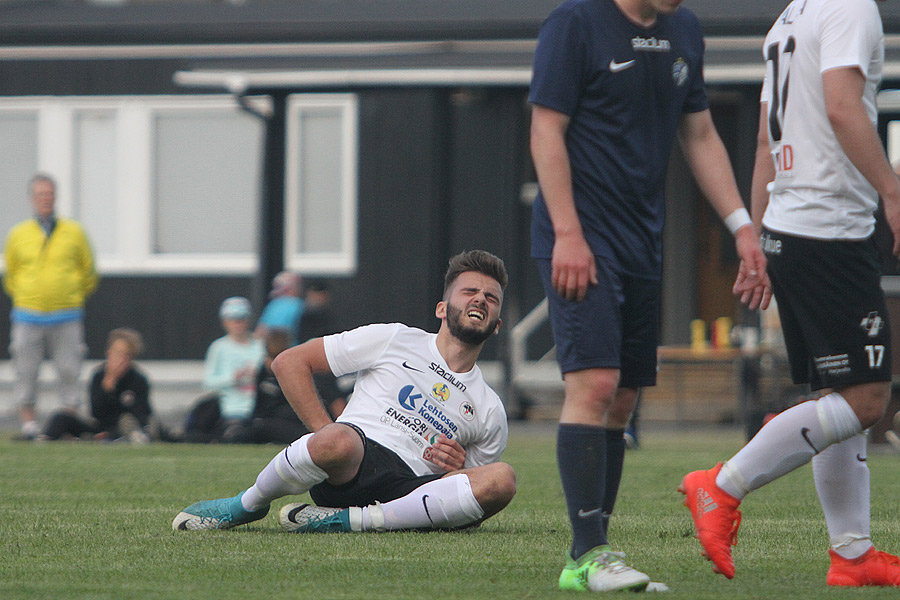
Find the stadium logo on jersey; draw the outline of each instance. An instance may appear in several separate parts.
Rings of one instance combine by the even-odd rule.
[[[884,325],[884,321],[879,315],[877,311],[873,311],[861,320],[860,325],[863,330],[866,331],[869,337],[876,337]]]
[[[413,394],[414,389],[415,389],[413,385],[406,385],[399,391],[398,398],[399,404],[405,409],[412,411],[416,409],[415,401],[422,398],[422,394]]]
[[[475,409],[474,405],[467,401],[464,401],[460,406],[460,413],[463,418],[467,421],[472,421],[475,417]]]
[[[439,376],[458,389],[463,392],[467,392],[467,386],[462,382],[457,380],[452,372],[433,362],[428,367]]]
[[[449,399],[450,395],[450,389],[446,384],[442,383],[438,383],[433,386],[431,392],[433,397],[437,400],[441,402],[445,402]]]
[[[658,39],[654,37],[646,38],[638,36],[635,36],[631,41],[633,49],[637,51],[666,52],[670,51],[671,47],[670,40]]]
[[[687,64],[682,58],[678,58],[673,65],[672,70],[673,81],[676,87],[682,87],[688,81],[689,68]]]

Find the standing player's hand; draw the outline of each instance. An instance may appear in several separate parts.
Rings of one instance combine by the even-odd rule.
[[[764,281],[760,281],[759,277],[755,275],[751,276],[745,263],[741,260],[741,265],[733,287],[733,295],[739,296],[741,303],[746,305],[751,310],[755,310],[759,308],[763,310],[767,309],[770,303],[772,295],[771,287],[768,280],[768,276],[764,274]]]
[[[552,269],[551,279],[553,287],[560,296],[570,301],[580,301],[584,299],[589,285],[594,285],[598,283],[595,259],[592,251],[582,234],[578,232],[566,236],[557,235],[553,250],[551,265]]]
[[[431,455],[429,460],[448,472],[455,471],[462,469],[465,463],[466,451],[457,441],[449,438],[442,432],[431,447]]]
[[[767,262],[753,227],[748,225],[739,229],[735,234],[737,252],[741,260],[737,277],[733,289],[733,294],[740,297],[740,301],[752,310],[768,308],[772,295],[771,285],[767,272]]]

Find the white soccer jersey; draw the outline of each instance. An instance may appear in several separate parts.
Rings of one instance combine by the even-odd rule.
[[[806,237],[830,239],[864,239],[873,233],[877,193],[845,155],[826,116],[821,73],[837,67],[858,67],[865,77],[864,104],[873,124],[878,120],[874,94],[881,80],[884,58],[884,43],[881,19],[874,0],[793,0],[767,34],[763,51],[767,67],[760,101],[768,103],[770,147],[776,168],[776,177],[770,188],[770,199],[762,224],[773,230]]]
[[[328,362],[335,376],[357,372],[358,376],[353,393],[344,411],[336,421],[351,423],[361,428],[368,437],[393,450],[419,475],[443,472],[438,466],[428,460],[431,445],[441,432],[460,443],[466,450],[465,467],[480,466],[498,461],[507,443],[508,429],[505,410],[498,396],[485,382],[477,364],[468,373],[457,373],[450,370],[437,349],[435,334],[395,323],[370,325],[323,338]]]

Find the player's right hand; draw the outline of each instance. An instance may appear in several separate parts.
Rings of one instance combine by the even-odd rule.
[[[455,440],[448,438],[445,434],[441,433],[431,447],[431,456],[429,460],[448,472],[456,471],[464,468],[466,452],[464,448]]]
[[[764,270],[761,275],[757,270],[748,268],[745,262],[741,261],[738,273],[732,290],[734,295],[739,297],[742,304],[744,304],[751,310],[759,309],[764,310],[768,308],[772,297],[772,293],[771,284],[767,274]]]
[[[551,263],[551,278],[552,286],[560,296],[570,301],[582,301],[586,295],[589,284],[594,286],[598,283],[595,259],[592,251],[581,233],[564,236],[557,236],[554,245]]]

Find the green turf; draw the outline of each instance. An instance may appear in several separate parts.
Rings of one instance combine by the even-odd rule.
[[[413,533],[294,535],[280,532],[274,514],[289,498],[276,503],[269,518],[231,531],[173,532],[170,524],[177,511],[196,500],[232,495],[247,487],[276,451],[276,447],[165,445],[139,447],[77,443],[32,444],[0,440],[0,598],[107,599],[381,599],[463,598],[467,600],[578,597],[554,588],[570,538],[555,462],[553,427],[513,431],[505,459],[517,469],[519,492],[510,507],[478,529],[455,533]],[[874,589],[828,589],[825,585],[827,536],[808,466],[756,492],[743,506],[744,519],[735,553],[738,574],[732,582],[714,574],[700,555],[688,516],[675,489],[685,471],[705,467],[729,456],[742,444],[739,432],[645,433],[641,450],[628,452],[625,475],[613,524],[613,546],[628,553],[630,563],[673,589],[667,598],[897,598],[900,591]],[[871,451],[869,461],[873,476],[873,531],[879,548],[900,551],[900,520],[897,513],[900,488],[900,456]]]

